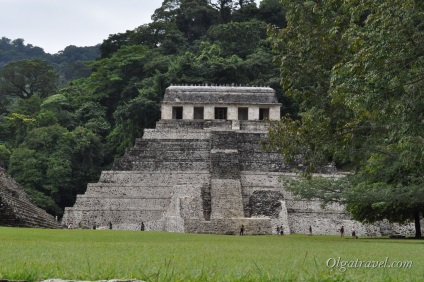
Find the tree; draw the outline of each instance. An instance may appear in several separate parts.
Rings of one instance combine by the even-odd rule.
[[[176,17],[176,24],[179,30],[186,36],[187,40],[191,43],[205,35],[210,26],[212,26],[216,21],[216,14],[215,10],[208,5],[206,0],[186,0],[181,3],[180,7],[179,12]]]
[[[143,71],[143,65],[148,62],[153,55],[147,47],[138,45],[127,46],[125,45],[108,58],[104,58],[92,63],[93,72],[88,81],[86,90],[91,101],[99,102],[103,106],[107,108],[107,114],[108,120],[113,120],[113,113],[119,104],[123,103],[137,96],[138,90],[136,86],[139,82],[141,77],[147,75]]]
[[[9,63],[15,61],[27,59],[36,59],[34,58],[49,60],[50,55],[45,53],[43,49],[39,47],[33,46],[30,44],[24,44],[24,39],[19,38],[19,39],[12,40],[3,36],[0,40],[0,68]]]
[[[180,6],[183,0],[164,0],[160,8],[156,9],[154,13],[151,18],[155,22],[175,22],[176,17],[179,11]]]
[[[415,221],[416,237],[421,236],[419,219],[424,210],[424,178],[421,173],[424,168],[423,136],[424,128],[423,118],[424,100],[424,5],[422,1],[408,0],[382,1],[378,0],[362,1],[341,1],[335,0],[295,2],[282,1],[287,21],[287,28],[271,30],[274,49],[278,52],[277,58],[280,65],[282,84],[287,94],[299,104],[299,121],[288,116],[270,129],[270,144],[290,161],[298,161],[300,155],[306,167],[306,180],[291,185],[292,190],[306,198],[317,197],[327,202],[335,201],[346,203],[354,218],[370,222],[386,218],[395,222]],[[338,168],[348,170],[349,176],[342,178],[331,178],[323,179],[312,177],[312,173],[330,162],[334,162]]]
[[[176,54],[182,52],[187,49],[187,39],[184,34],[177,27],[175,22],[161,22],[159,21],[140,26],[136,29],[134,33],[130,36],[129,43],[135,45],[143,45],[150,48],[155,48],[160,49],[161,54]]]
[[[220,19],[219,23],[226,23],[230,21],[231,19],[232,12],[234,8],[235,3],[233,3],[233,0],[209,0],[210,5],[216,10],[219,11]]]
[[[32,59],[30,60],[23,60],[10,63],[4,66],[0,71],[0,94],[3,95],[14,96],[22,98],[29,98],[35,94],[43,98],[55,92],[58,77],[52,66],[45,61],[37,59]]]
[[[223,56],[237,55],[244,59],[250,54],[254,53],[256,49],[263,45],[266,38],[266,23],[255,20],[244,22],[232,22],[224,24],[215,25],[208,30],[207,36],[212,43],[220,42],[223,50]]]
[[[134,32],[132,31],[126,31],[125,33],[121,33],[115,34],[109,36],[108,39],[104,40],[100,47],[101,58],[106,58],[110,57],[113,53],[117,51],[128,42],[129,38],[129,36]]]
[[[4,145],[0,145],[0,167],[2,167],[7,168],[9,161],[11,153],[9,149]]]
[[[259,19],[277,27],[282,28],[286,26],[285,14],[283,8],[283,7],[280,2],[280,0],[262,0],[259,5],[258,18]]]
[[[233,21],[242,22],[246,22],[254,19],[258,19],[259,17],[259,10],[255,2],[250,0],[240,0],[236,5],[237,9],[234,10],[232,15],[232,19]]]
[[[75,130],[69,131],[65,128],[57,124],[38,128],[29,131],[24,141],[19,147],[14,149],[10,157],[9,166],[9,172],[24,188],[34,200],[37,205],[45,209],[50,213],[54,215],[61,215],[65,206],[70,206],[74,203],[76,194],[84,192],[87,182],[94,181],[98,176],[103,158],[103,148],[100,137],[90,130],[82,127],[76,127]]]

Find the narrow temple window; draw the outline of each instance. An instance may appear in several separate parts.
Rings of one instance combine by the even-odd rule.
[[[269,118],[269,108],[260,108],[259,111],[259,120],[268,120]]]
[[[242,107],[244,108],[238,108],[238,120],[248,120],[248,108],[246,107]]]
[[[216,107],[215,110],[215,119],[221,119],[226,120],[227,118],[227,108],[221,107]]]
[[[175,119],[182,119],[183,117],[183,107],[173,107],[172,110],[172,118]]]
[[[204,119],[204,108],[202,107],[194,107],[194,119]]]

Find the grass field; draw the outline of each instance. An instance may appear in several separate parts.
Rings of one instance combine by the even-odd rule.
[[[0,227],[0,279],[28,280],[32,281],[50,278],[93,280],[120,278],[129,278],[151,281],[424,281],[424,240],[393,240],[378,238],[343,239],[336,236],[307,236],[303,235],[269,236],[231,236],[104,230],[49,230]],[[386,267],[397,261],[412,261],[412,267],[400,268],[375,267],[370,261],[385,262],[387,257]],[[344,261],[351,261],[342,272]],[[356,260],[363,261],[361,268]],[[339,266],[327,267],[336,264],[339,259]]]

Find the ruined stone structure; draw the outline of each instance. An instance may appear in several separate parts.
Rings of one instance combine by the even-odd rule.
[[[62,228],[54,219],[54,218],[43,210],[35,206],[28,196],[16,182],[5,172],[3,168],[0,168],[0,226],[23,227],[59,228]]]
[[[246,234],[268,234],[275,233],[276,226],[283,226],[284,233],[307,233],[311,225],[314,234],[336,234],[342,224],[347,232],[354,228],[358,235],[379,235],[386,232],[378,226],[366,226],[352,220],[343,207],[335,205],[322,209],[318,201],[297,201],[284,188],[279,180],[281,175],[289,175],[292,168],[286,165],[280,155],[274,152],[263,152],[259,143],[267,138],[267,124],[263,119],[276,120],[280,119],[280,106],[272,89],[265,87],[171,86],[166,91],[162,106],[162,118],[157,123],[155,129],[146,129],[143,138],[136,140],[135,146],[127,151],[121,159],[116,160],[112,171],[103,171],[98,183],[89,184],[85,195],[78,195],[74,207],[66,208],[63,223],[81,224],[88,227],[95,225],[106,226],[110,221],[115,229],[139,229],[142,221],[148,230],[221,234],[237,234],[242,224]]]

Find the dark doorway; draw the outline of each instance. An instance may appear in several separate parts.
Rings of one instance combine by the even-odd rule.
[[[194,119],[204,119],[204,108],[202,107],[194,107]]]
[[[183,117],[183,107],[173,107],[172,110],[172,118],[175,119],[182,119]]]
[[[226,120],[227,118],[227,108],[216,107],[215,110],[215,119],[221,119]]]
[[[260,108],[259,111],[259,119],[262,120],[268,120],[269,118],[269,108]]]
[[[248,108],[238,108],[238,120],[248,120]]]

